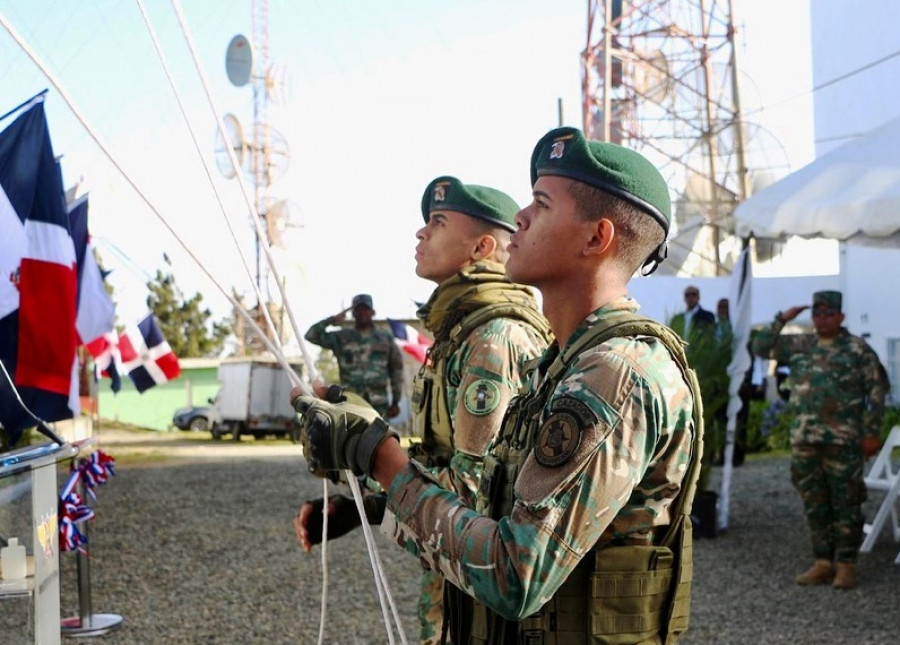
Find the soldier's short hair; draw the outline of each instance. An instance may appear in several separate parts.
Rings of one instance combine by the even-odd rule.
[[[635,273],[643,264],[648,257],[664,240],[666,234],[655,219],[642,209],[631,203],[603,190],[579,181],[571,181],[569,192],[575,201],[577,213],[580,218],[589,221],[595,221],[603,217],[609,218],[615,224],[616,234],[620,237],[619,258],[623,267],[631,274]]]

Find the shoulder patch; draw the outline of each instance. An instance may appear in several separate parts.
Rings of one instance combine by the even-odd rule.
[[[551,408],[551,414],[538,431],[534,449],[534,455],[537,462],[545,467],[558,467],[569,461],[579,447],[583,430],[594,423],[595,416],[588,406],[573,397],[565,396],[554,401]]]
[[[487,379],[478,379],[469,384],[464,393],[464,404],[466,409],[469,413],[477,416],[489,414],[498,408],[501,398],[500,389],[496,383]]]

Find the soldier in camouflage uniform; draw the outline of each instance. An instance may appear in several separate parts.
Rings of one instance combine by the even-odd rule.
[[[390,331],[376,328],[373,322],[374,311],[372,297],[367,294],[358,294],[352,300],[351,307],[312,325],[304,336],[306,340],[333,352],[338,363],[341,385],[364,398],[382,417],[393,418],[399,414],[399,402],[402,396],[404,380],[402,355]],[[354,327],[327,331],[328,326],[339,325],[343,322],[348,311],[352,313]]]
[[[801,497],[812,538],[813,566],[795,579],[802,585],[831,583],[835,588],[848,589],[856,586],[855,562],[863,537],[864,520],[860,506],[867,496],[863,473],[864,459],[878,452],[880,442],[879,433],[887,387],[882,366],[876,354],[863,339],[852,335],[843,327],[842,294],[836,291],[819,291],[813,295],[812,318],[816,333],[781,335],[782,327],[810,306],[796,306],[777,314],[773,323],[756,335],[751,348],[755,354],[789,364],[792,386],[789,408],[793,415],[791,430],[791,479]]]
[[[652,643],[673,642],[687,626],[690,595],[691,536],[689,515],[702,449],[702,415],[695,375],[687,366],[682,342],[670,329],[634,313],[639,306],[627,296],[627,284],[635,271],[652,272],[664,258],[671,211],[668,189],[660,173],[640,154],[617,145],[586,140],[576,128],[558,128],[538,141],[530,161],[534,201],[516,216],[518,230],[511,238],[507,271],[511,279],[538,287],[556,340],[542,358],[522,395],[513,400],[486,461],[474,509],[402,450],[385,422],[361,406],[328,403],[292,390],[292,404],[302,415],[302,442],[312,470],[347,469],[373,475],[387,491],[387,510],[382,529],[449,581],[446,612],[455,643]]]
[[[415,434],[424,440],[410,451],[447,490],[452,490],[473,506],[480,481],[484,456],[497,435],[506,406],[525,382],[526,365],[545,351],[550,337],[548,323],[540,312],[530,289],[510,282],[505,272],[506,249],[519,207],[508,195],[491,188],[463,183],[454,177],[442,176],[429,183],[422,198],[422,215],[426,224],[417,233],[416,274],[439,285],[417,315],[434,337],[434,345],[414,384],[412,402]],[[422,592],[418,607],[421,644],[437,645],[443,638],[443,577],[427,567],[423,573]],[[306,550],[322,539],[317,514],[321,512],[321,499],[302,506],[298,519],[298,537]],[[344,498],[330,499],[329,535],[333,540],[338,526],[341,534],[358,524],[356,509]],[[369,522],[381,523],[375,499],[365,499]]]

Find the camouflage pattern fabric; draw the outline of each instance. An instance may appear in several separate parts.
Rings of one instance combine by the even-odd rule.
[[[521,320],[506,318],[494,318],[472,330],[449,358],[442,385],[448,403],[454,449],[449,468],[435,468],[430,471],[445,489],[455,491],[473,507],[482,472],[484,455],[499,432],[504,412],[511,399],[525,383],[525,366],[542,353],[547,344],[541,335]],[[478,271],[482,278],[477,293],[467,289],[454,289],[455,281],[438,286],[432,301],[451,299],[444,311],[474,311],[490,302],[478,303],[473,308],[474,295],[492,291],[498,297],[507,292],[504,286],[509,284],[502,272],[502,267],[493,263],[482,263]],[[418,610],[421,630],[420,643],[430,645],[441,643],[443,616],[443,576],[427,569],[423,574]],[[489,267],[495,267],[497,275],[493,289],[485,276]],[[442,338],[437,337],[433,351],[441,352]],[[439,319],[431,318],[430,323],[440,329],[444,327]]]
[[[861,508],[867,493],[863,477],[864,459],[861,450],[851,445],[795,445],[792,450],[791,469],[791,480],[802,499],[807,522],[811,532],[812,549],[815,558],[848,563],[854,563],[863,540],[864,519]]]
[[[831,343],[820,341],[816,334],[802,334],[780,335],[785,324],[777,318],[769,327],[760,330],[753,341],[752,348],[755,354],[789,364],[792,390],[788,409],[794,416],[791,428],[791,445],[825,444],[858,446],[863,436],[878,437],[885,404],[887,385],[878,356],[862,338],[851,335],[844,327]]]
[[[864,459],[860,442],[865,436],[878,437],[884,409],[887,383],[878,357],[864,340],[850,334],[844,327],[831,342],[822,342],[816,334],[781,335],[784,324],[778,315],[775,321],[756,335],[752,347],[754,354],[789,363],[792,386],[788,409],[793,413],[791,432],[792,459],[791,479],[803,502],[815,558],[854,563],[863,538],[861,506],[866,494],[862,471]]]
[[[331,323],[330,317],[314,324],[305,335],[306,340],[333,352],[338,363],[341,384],[362,397],[382,416],[386,415],[391,402],[390,396],[399,401],[403,386],[403,358],[391,332],[376,328],[364,331],[349,327],[330,332],[326,329]]]
[[[522,321],[503,318],[496,318],[472,331],[455,354],[449,358],[445,386],[449,405],[455,452],[448,473],[450,480],[448,488],[456,492],[474,507],[474,497],[479,487],[484,455],[499,432],[504,413],[512,397],[517,394],[525,383],[526,366],[546,349],[547,343],[535,330]]]
[[[693,400],[678,364],[658,338],[615,338],[582,352],[569,366],[541,413],[542,428],[550,428],[550,440],[531,451],[515,484],[515,501],[511,514],[496,521],[473,511],[459,495],[440,486],[434,476],[414,461],[396,477],[388,493],[388,509],[381,530],[461,589],[509,619],[522,619],[541,608],[594,546],[616,539],[652,543],[655,527],[668,526],[673,501],[679,495],[691,454]],[[568,341],[573,344],[589,327],[620,310],[636,311],[637,303],[623,297],[589,315]],[[562,431],[577,422],[577,440],[565,442],[566,450],[555,452],[554,429]],[[533,394],[541,386],[538,374],[525,396]],[[564,457],[548,466],[548,454]],[[545,453],[539,464],[536,451]]]

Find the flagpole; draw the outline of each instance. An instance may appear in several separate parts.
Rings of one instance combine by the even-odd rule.
[[[40,97],[44,97],[48,93],[48,89],[45,89],[40,92],[25,101],[18,106],[9,111],[1,116],[0,117],[0,121],[1,121],[14,114],[23,108],[29,105],[33,102]]]

